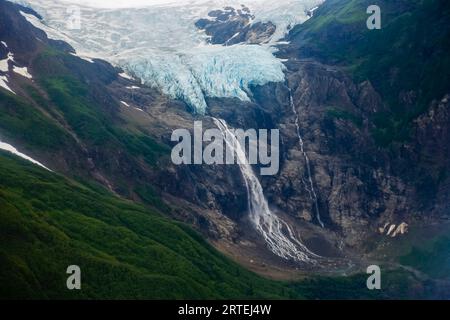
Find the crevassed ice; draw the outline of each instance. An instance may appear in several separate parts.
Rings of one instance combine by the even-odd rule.
[[[250,85],[262,85],[270,81],[284,81],[284,66],[279,60],[273,59],[273,55],[268,51],[263,50],[258,46],[254,46],[212,47],[205,50],[200,50],[194,55],[189,52],[172,55],[163,55],[155,54],[150,57],[144,56],[131,59],[120,59],[119,63],[135,76],[142,79],[145,84],[158,87],[164,92],[169,95],[183,100],[194,108],[199,113],[204,113],[206,109],[205,95],[212,97],[235,97],[245,101],[250,100],[247,93]]]
[[[273,55],[274,51],[273,44],[284,36],[289,26],[303,22],[307,19],[306,11],[320,4],[324,0],[200,0],[180,1],[164,0],[152,1],[136,0],[124,8],[118,9],[102,0],[85,0],[85,5],[80,7],[81,17],[81,29],[72,31],[67,23],[74,11],[69,9],[67,2],[77,4],[75,0],[33,0],[27,1],[19,0],[21,4],[27,3],[44,17],[45,26],[38,20],[26,15],[28,20],[43,30],[52,38],[61,39],[70,43],[77,51],[77,55],[104,59],[124,68],[126,72],[141,79],[143,83],[157,87],[163,92],[188,104],[198,113],[204,113],[206,109],[206,97],[234,97],[244,100],[249,100],[248,91],[250,85],[262,85],[269,82],[284,81],[284,64]],[[194,24],[199,18],[206,17],[209,11],[229,5],[236,7],[246,4],[256,16],[255,21],[271,21],[277,25],[277,31],[270,44],[261,46],[255,45],[238,45],[226,47],[206,44],[207,36],[197,30]]]

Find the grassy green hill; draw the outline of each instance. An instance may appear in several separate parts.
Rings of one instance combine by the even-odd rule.
[[[279,298],[282,293],[300,297],[289,290],[282,289],[282,285],[259,278],[229,261],[211,247],[198,235],[186,226],[171,221],[141,206],[115,197],[99,187],[87,187],[56,174],[51,173],[1,152],[0,157],[0,296],[11,298],[248,298],[256,297]],[[82,272],[82,290],[77,293],[66,289],[66,268],[71,264],[80,265]]]

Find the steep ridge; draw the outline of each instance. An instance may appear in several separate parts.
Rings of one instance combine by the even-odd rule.
[[[1,244],[0,249],[0,297],[12,299],[26,298],[53,299],[78,299],[145,298],[174,299],[249,298],[253,297],[280,298],[286,294],[301,297],[300,291],[296,292],[284,285],[260,278],[226,259],[186,226],[172,221],[153,211],[131,202],[120,199],[99,186],[81,184],[45,170],[0,151],[0,231]],[[65,285],[66,268],[74,264],[79,265],[83,274],[83,290],[75,292],[68,290]]]

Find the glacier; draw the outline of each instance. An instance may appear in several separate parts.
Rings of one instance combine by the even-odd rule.
[[[8,151],[9,152],[26,160],[45,169],[49,171],[52,171],[43,165],[43,164],[32,158],[23,153],[19,152],[15,147],[10,144],[9,144],[0,140],[0,150]]]
[[[321,4],[324,0],[184,0],[180,1],[166,0],[135,0],[114,2],[98,0],[15,0],[15,2],[31,7],[42,16],[42,21],[28,14],[23,15],[35,26],[45,31],[49,38],[63,40],[72,45],[80,57],[103,59],[121,67],[128,74],[174,98],[182,100],[188,104],[196,114],[205,114],[207,109],[206,97],[233,97],[246,101],[250,100],[249,91],[251,86],[283,81],[285,68],[283,62],[274,56],[277,42],[284,37],[289,27],[308,20],[307,11]],[[208,36],[197,29],[194,23],[199,19],[207,16],[210,11],[228,6],[238,7],[242,4],[247,5],[255,16],[253,23],[271,21],[277,26],[277,30],[269,43],[261,45],[240,44],[231,46],[212,45],[207,43]],[[77,6],[81,18],[80,29],[72,29],[67,22],[73,12],[73,5]]]

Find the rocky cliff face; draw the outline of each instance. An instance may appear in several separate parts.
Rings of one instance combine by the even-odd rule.
[[[295,30],[289,36],[290,44],[281,48],[280,56],[288,60],[287,82],[271,90],[258,89],[259,101],[266,101],[268,95],[275,96],[281,115],[277,115],[276,122],[284,134],[284,163],[280,177],[265,180],[266,191],[274,204],[301,220],[317,223],[312,202],[308,197],[303,181],[307,167],[296,143],[297,138],[293,122],[295,117],[288,103],[286,87],[291,89],[296,110],[300,118],[300,129],[310,161],[319,202],[319,210],[328,232],[337,232],[339,238],[349,247],[358,251],[368,246],[377,232],[388,224],[403,224],[441,223],[448,218],[448,163],[449,155],[447,142],[450,125],[448,117],[448,94],[450,88],[447,80],[425,94],[421,88],[427,84],[420,83],[424,77],[432,81],[433,71],[423,69],[423,77],[407,82],[403,62],[396,60],[396,52],[387,54],[391,70],[396,70],[397,77],[384,79],[378,74],[386,65],[377,65],[365,50],[380,50],[393,43],[382,43],[381,37],[368,34],[364,26],[364,16],[349,22],[343,22],[348,12],[340,12],[341,3],[332,0],[319,9],[317,16]],[[416,18],[408,22],[413,26],[425,12],[434,17],[437,24],[448,18],[448,6],[436,1],[420,10],[408,3],[381,4],[385,10],[401,16],[410,10]],[[432,56],[447,49],[447,45],[436,41],[424,40],[420,36],[406,40],[414,47],[428,46],[431,56],[423,57],[425,65],[440,64],[445,69],[445,55],[436,60]],[[350,55],[359,50],[361,55],[367,54],[366,66],[356,73],[347,68],[348,59],[338,56],[343,51]],[[385,20],[387,32],[399,27],[396,18]],[[423,52],[419,48],[409,59],[413,60]],[[363,1],[354,7],[365,8]],[[328,20],[330,14],[341,18]],[[419,23],[426,29],[431,27]]]
[[[367,120],[371,113],[383,108],[380,97],[369,83],[356,84],[340,70],[309,60],[293,62],[289,63],[288,82],[279,90],[284,91],[280,103],[281,117],[279,121],[284,140],[283,166],[279,177],[266,182],[266,189],[275,204],[300,220],[317,223],[313,202],[309,197],[304,181],[307,177],[305,160],[298,147],[298,139],[294,125],[295,115],[289,106],[287,95],[287,85],[291,88],[295,106],[300,119],[300,129],[304,143],[304,148],[310,159],[313,180],[318,198],[320,215],[327,229],[338,232],[349,246],[358,247],[361,242],[377,230],[377,224],[384,220],[393,221],[401,218],[401,214],[412,211],[407,200],[412,191],[404,181],[389,170],[389,155],[376,147],[370,135],[370,126]]]

